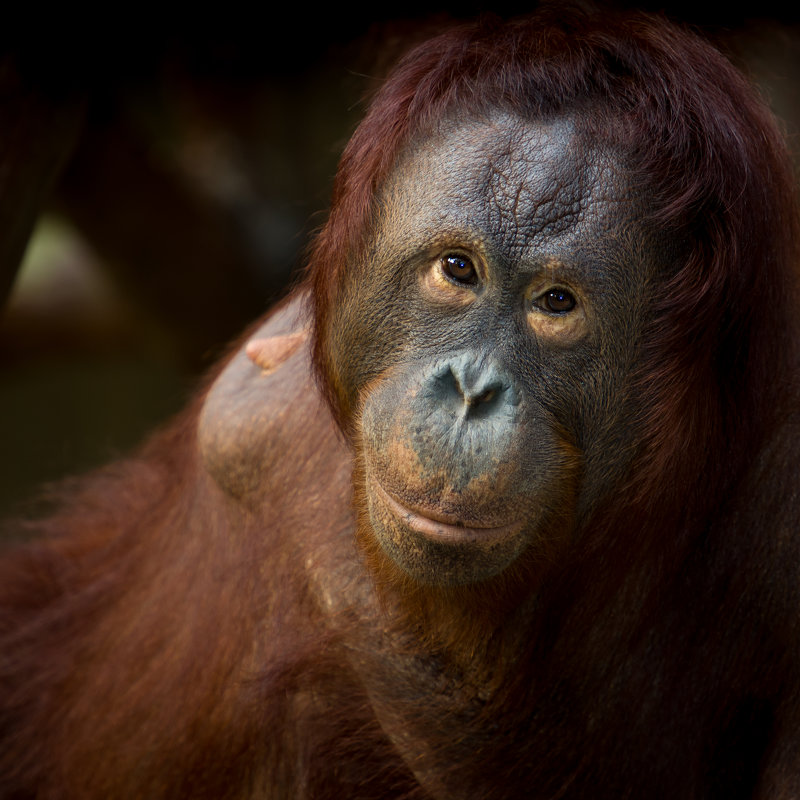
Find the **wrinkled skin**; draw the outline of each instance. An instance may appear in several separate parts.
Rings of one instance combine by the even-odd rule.
[[[502,573],[525,553],[529,559],[567,544],[574,529],[620,480],[631,461],[638,413],[631,393],[650,280],[670,266],[669,252],[643,221],[646,209],[618,155],[598,149],[572,120],[527,121],[499,112],[489,119],[451,120],[407,151],[381,195],[378,223],[364,262],[351,268],[329,332],[333,383],[345,412],[353,416],[362,492],[361,540],[374,537],[394,565],[424,584],[450,586],[485,580]]]

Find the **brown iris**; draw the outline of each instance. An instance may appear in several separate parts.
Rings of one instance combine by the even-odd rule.
[[[465,256],[455,254],[451,254],[442,258],[442,270],[444,274],[448,279],[457,284],[468,285],[474,285],[478,279],[477,272],[473,263],[470,259]]]

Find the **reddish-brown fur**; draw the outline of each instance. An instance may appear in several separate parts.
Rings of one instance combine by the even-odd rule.
[[[265,322],[261,335],[282,335],[303,326],[297,307],[312,299],[319,394],[303,347],[273,373],[231,386],[231,417],[202,417],[206,393],[135,457],[65,490],[61,511],[30,528],[39,538],[9,554],[0,565],[0,796],[5,797],[583,797],[792,797],[800,793],[800,564],[795,374],[797,219],[791,168],[774,121],[740,75],[708,45],[658,19],[543,11],[531,20],[506,25],[490,20],[446,33],[407,56],[378,95],[342,158],[329,221],[315,242],[308,284]],[[501,612],[490,594],[457,612],[453,605],[467,594],[427,591],[399,597],[397,585],[374,587],[354,541],[350,453],[333,421],[350,434],[352,419],[338,400],[325,340],[343,271],[355,268],[371,225],[373,199],[407,141],[451,112],[498,107],[536,118],[556,111],[591,113],[597,133],[629,155],[643,186],[658,188],[656,223],[688,245],[682,268],[660,289],[656,316],[645,337],[648,364],[638,377],[646,433],[630,476],[581,531],[577,544],[532,587],[517,581]]]

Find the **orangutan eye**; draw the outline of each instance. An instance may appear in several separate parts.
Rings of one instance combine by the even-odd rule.
[[[544,310],[552,314],[565,314],[573,310],[576,305],[576,301],[573,295],[564,289],[556,288],[548,291],[537,299],[536,304]]]
[[[477,283],[478,277],[476,269],[473,263],[469,258],[459,255],[453,254],[442,257],[441,264],[441,269],[446,278],[452,282],[461,285],[473,285]]]

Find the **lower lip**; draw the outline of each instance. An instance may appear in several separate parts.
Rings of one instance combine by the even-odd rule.
[[[495,527],[470,527],[442,522],[427,517],[406,507],[390,495],[376,482],[377,489],[383,501],[392,514],[399,518],[411,529],[427,538],[445,544],[461,544],[468,543],[485,544],[494,543],[510,537],[518,533],[522,526],[521,522]]]

